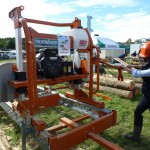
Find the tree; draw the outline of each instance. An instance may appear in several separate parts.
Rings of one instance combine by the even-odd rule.
[[[129,45],[133,43],[130,37],[125,43],[126,44],[128,44]]]
[[[0,38],[0,49],[5,49],[3,50],[10,49],[15,49],[15,38]],[[23,45],[22,46],[22,49],[25,49],[25,40],[23,37],[22,42]]]

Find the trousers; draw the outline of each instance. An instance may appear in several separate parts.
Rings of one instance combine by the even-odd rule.
[[[150,100],[148,100],[144,95],[143,97],[137,106],[134,112],[134,125],[136,125],[142,127],[143,125],[143,118],[142,114],[148,109],[150,110]]]

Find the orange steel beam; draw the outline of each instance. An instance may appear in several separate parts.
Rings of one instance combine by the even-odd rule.
[[[124,150],[124,149],[113,143],[103,138],[92,132],[90,133],[88,133],[88,137],[104,147],[110,150]],[[72,120],[69,119],[65,117],[63,117],[62,119],[61,117],[61,122],[68,126],[68,127],[73,128],[79,127],[79,124],[78,124]]]
[[[103,98],[106,100],[112,100],[112,98],[105,95],[99,93],[95,93],[95,95]]]
[[[51,79],[37,79],[37,84],[44,84],[53,85],[64,82],[69,81],[75,80],[78,79],[86,78],[88,76],[84,74],[82,76],[82,74],[80,75],[73,75],[63,76]],[[28,86],[28,82],[26,81],[9,80],[8,81],[9,85],[11,85],[11,86],[16,88],[20,87],[24,87]]]
[[[113,143],[101,137],[94,133],[88,133],[88,137],[94,141],[101,145],[109,150],[124,150],[124,149]]]
[[[38,120],[32,119],[32,125],[34,125],[35,129],[35,130],[39,132],[45,129],[46,127],[46,123],[44,121],[40,120]]]
[[[37,111],[40,110],[45,109],[51,107],[58,106],[59,105],[59,101],[61,98],[59,94],[54,94],[46,96],[38,97],[37,101],[38,99],[38,106]]]
[[[81,20],[77,19],[79,18],[75,18],[75,20],[71,23],[57,23],[45,21],[38,20],[25,18],[26,21],[30,23],[32,23],[46,25],[60,27],[69,27],[74,28],[82,26],[81,25]]]
[[[81,26],[81,20],[76,17],[74,21],[71,23],[58,23],[43,21],[32,19],[25,18],[27,22],[32,23],[46,25],[60,27],[67,27],[67,26],[71,28],[75,28]],[[18,18],[21,18],[22,17],[21,12],[23,9],[24,11],[24,6],[20,5],[22,6],[16,7],[9,12],[9,18],[13,19],[14,21],[15,28],[20,27],[21,27],[21,25],[18,20]]]
[[[89,46],[90,60],[89,59],[90,63],[90,67],[89,72],[90,72],[89,77],[89,99],[92,100],[93,98],[93,49],[94,45],[91,37],[90,34],[87,29],[84,30],[87,32],[88,36],[90,43],[89,41]],[[98,55],[99,57],[99,52]]]
[[[49,142],[52,150],[65,150],[70,148],[84,141],[89,138],[89,135],[87,135],[91,132],[96,133],[94,134],[100,133],[106,129],[107,129],[112,126],[116,124],[116,111],[112,111],[112,113],[106,115],[101,117],[101,118],[95,120],[86,124],[73,129],[70,131],[69,131],[66,133],[52,137],[49,138]],[[67,141],[67,145],[66,143]]]
[[[59,94],[57,93],[55,94],[49,95],[38,97],[38,106],[36,110],[35,108],[35,111],[39,111],[47,108],[54,107],[59,105],[59,101],[61,98]],[[20,115],[24,117],[27,112],[28,112],[30,107],[29,107],[30,105],[29,100],[26,100],[22,101],[18,101],[14,103],[13,104],[14,109],[20,113]]]
[[[35,109],[37,108],[38,101],[37,103],[37,84],[36,82],[37,78],[36,73],[36,69],[35,54],[36,56],[35,50],[33,46],[32,38],[30,34],[30,33],[26,20],[23,18],[19,19],[18,22],[22,24],[24,31],[26,39],[26,47],[27,63],[26,61],[27,65],[27,77],[28,81],[27,79],[28,91],[28,95],[30,106],[30,114],[32,117],[35,113]]]

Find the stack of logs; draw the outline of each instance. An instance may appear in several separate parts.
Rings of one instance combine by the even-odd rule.
[[[123,81],[119,81],[117,78],[108,76],[100,76],[99,85],[100,83],[99,90],[100,92],[104,92],[108,93],[107,92],[112,94],[117,95],[121,97],[131,99],[137,95],[138,94],[139,94],[142,84],[142,80],[139,78],[133,78],[132,80],[130,79],[124,79]],[[93,89],[96,89],[96,75],[93,79],[94,83],[93,85]],[[89,84],[88,82],[83,85],[85,88],[89,88]]]

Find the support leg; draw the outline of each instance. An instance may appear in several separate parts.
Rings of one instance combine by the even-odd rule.
[[[26,126],[24,122],[23,122],[21,127],[22,141],[22,150],[26,150],[26,130],[25,126]]]

